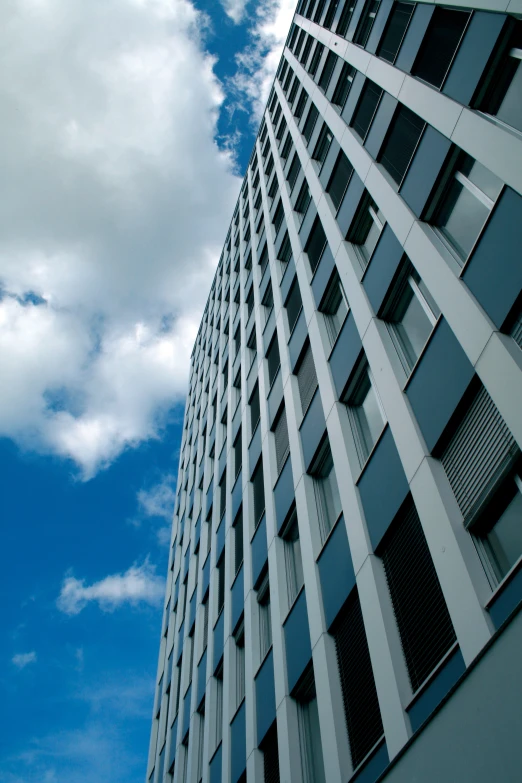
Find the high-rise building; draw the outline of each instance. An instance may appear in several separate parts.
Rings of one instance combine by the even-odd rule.
[[[372,0],[303,0],[298,6],[244,180],[194,348],[182,441],[147,779],[159,783],[263,783],[367,783],[516,782],[522,774],[522,469],[522,29],[520,0],[482,0],[477,10],[459,0],[415,3]]]

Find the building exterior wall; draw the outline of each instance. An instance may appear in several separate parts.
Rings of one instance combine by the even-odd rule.
[[[485,549],[485,532],[513,480],[520,473],[519,450],[522,445],[522,266],[520,252],[522,205],[522,133],[486,113],[480,94],[521,8],[514,4],[450,5],[470,14],[440,88],[414,75],[439,4],[415,3],[393,65],[378,54],[396,3],[357,0],[344,37],[336,34],[346,4],[300,0],[239,197],[191,359],[191,377],[185,413],[147,776],[151,782],[329,781],[514,780],[520,767],[520,608],[522,581],[516,527],[510,545],[516,555],[507,572],[495,577]],[[417,615],[393,588],[388,550],[410,509],[416,516],[425,571],[433,572],[429,607],[438,606],[452,641],[419,685],[412,675],[411,641],[422,624],[422,588],[412,579],[410,596]],[[448,453],[482,388],[510,454],[496,467],[471,510],[451,475]],[[481,199],[490,211],[465,258],[459,256],[439,226],[435,208],[453,179],[458,150],[482,164],[498,186],[493,199]],[[340,648],[340,621],[355,603],[361,608],[363,637],[355,667],[369,654],[365,682],[374,684],[382,733],[362,761],[354,750],[361,696],[350,694]],[[396,312],[410,261],[410,275],[433,308],[433,322],[414,363],[405,363]],[[389,172],[386,158],[404,108],[421,130],[398,182]],[[366,368],[383,424],[363,458],[356,406]],[[318,460],[328,441],[339,498],[325,515]],[[361,214],[369,197],[381,231],[369,257],[361,256]],[[363,139],[353,127],[370,84],[382,92]],[[346,297],[342,323],[325,314],[325,296],[336,274]],[[303,578],[294,575],[288,522],[297,518]],[[342,107],[335,102],[346,65],[353,66],[351,87]],[[473,481],[480,484],[493,458],[487,441]],[[342,151],[353,168],[334,189],[332,181]],[[406,542],[394,555],[406,571],[415,559]],[[332,139],[324,160],[315,160],[325,123]],[[361,28],[368,10],[375,16],[363,47]],[[472,468],[465,451],[457,468],[469,478]],[[310,697],[317,706],[317,723],[310,718]],[[305,690],[313,671],[315,699]],[[284,406],[289,448],[279,416]],[[321,53],[315,74],[309,72],[316,52]],[[299,286],[302,308],[295,306],[295,283]],[[311,199],[300,211],[306,184]],[[309,372],[310,350],[318,388]],[[329,83],[322,75],[334,61]],[[260,420],[252,423],[258,397]],[[430,659],[421,644],[418,660]],[[353,715],[347,724],[347,699]]]

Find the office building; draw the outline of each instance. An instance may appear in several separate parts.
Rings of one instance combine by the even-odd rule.
[[[303,0],[298,6],[235,209],[194,348],[183,432],[147,779],[159,783],[273,783],[514,782],[522,775],[522,565],[522,84],[521,0],[484,0],[476,10],[463,4],[366,0]]]

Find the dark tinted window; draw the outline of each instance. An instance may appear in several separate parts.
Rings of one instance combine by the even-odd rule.
[[[380,161],[384,167],[393,178],[396,183],[400,184],[405,174],[416,148],[425,125],[424,121],[406,107],[402,107],[396,114],[380,156]]]
[[[447,9],[438,7],[435,10],[412,70],[413,74],[418,77],[438,88],[442,86],[470,16],[468,12]]]

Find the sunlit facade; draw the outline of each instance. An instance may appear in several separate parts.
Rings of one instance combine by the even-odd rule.
[[[480,7],[371,0],[304,0],[298,6],[232,219],[193,352],[183,432],[147,777],[147,781],[182,783],[326,783],[518,781],[522,767],[522,615],[522,295],[522,55],[521,6],[486,0]]]

